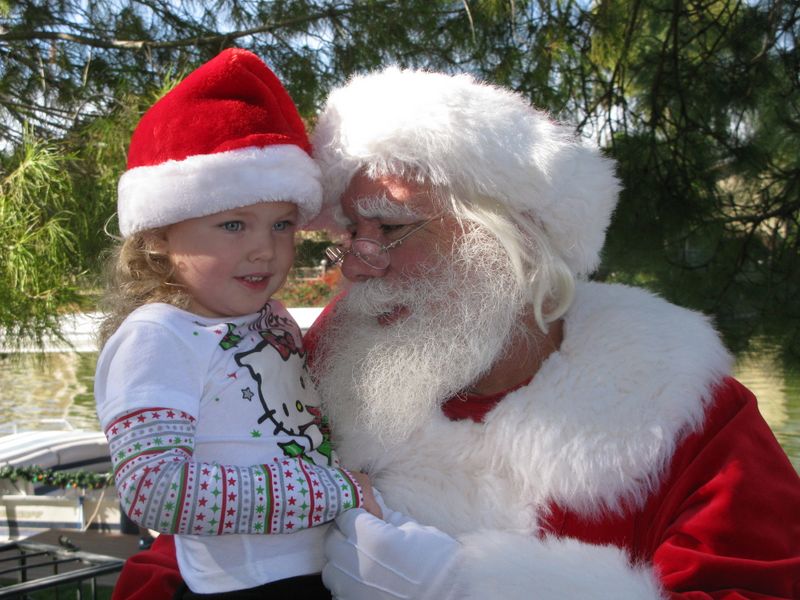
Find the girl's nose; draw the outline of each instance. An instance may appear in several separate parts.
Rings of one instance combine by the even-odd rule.
[[[271,234],[268,233],[258,236],[253,240],[251,249],[248,253],[248,259],[253,262],[258,261],[266,261],[272,259],[275,251],[274,244]]]

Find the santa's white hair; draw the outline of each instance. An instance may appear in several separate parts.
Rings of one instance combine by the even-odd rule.
[[[575,278],[582,278],[596,269],[619,189],[613,162],[601,156],[596,149],[578,140],[572,130],[531,107],[521,95],[500,87],[482,83],[467,75],[452,75],[391,67],[355,78],[331,92],[312,136],[315,157],[323,172],[324,202],[335,206],[354,174],[361,172],[372,179],[390,174],[428,185],[443,206],[465,222],[477,223],[497,237],[507,252],[516,275],[528,295],[540,327],[563,314],[571,301]]]

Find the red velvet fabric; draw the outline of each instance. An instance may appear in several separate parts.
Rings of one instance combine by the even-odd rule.
[[[718,390],[702,430],[690,435],[679,445],[658,488],[649,498],[643,509],[592,519],[554,506],[550,517],[542,524],[545,532],[598,544],[613,544],[627,549],[633,561],[653,564],[671,598],[689,600],[712,599],[779,599],[800,598],[800,479],[758,410],[754,394],[729,377]]]
[[[249,147],[264,147],[279,144],[297,145],[310,155],[311,149],[305,127],[292,100],[276,76],[257,56],[243,49],[227,49],[188,75],[182,82],[150,108],[142,118],[132,137],[128,153],[128,168],[157,165],[170,160],[180,161],[190,156],[211,154]]]
[[[464,420],[469,419],[477,423],[483,422],[486,416],[505,396],[518,389],[527,385],[533,378],[529,378],[518,385],[511,388],[494,394],[485,395],[473,394],[460,394],[442,404],[442,413],[451,420]]]
[[[128,559],[125,564],[114,588],[111,600],[171,600],[178,589],[182,584],[182,580],[176,558],[174,536],[163,534],[156,538],[150,549],[138,553]]]

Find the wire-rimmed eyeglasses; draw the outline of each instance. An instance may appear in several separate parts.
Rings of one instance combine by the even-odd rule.
[[[409,237],[440,217],[438,215],[424,221],[397,239],[386,245],[369,238],[357,238],[346,244],[339,244],[331,246],[325,249],[325,254],[333,266],[341,263],[347,255],[350,253],[372,269],[381,270],[388,268],[391,261],[389,251],[399,246]]]

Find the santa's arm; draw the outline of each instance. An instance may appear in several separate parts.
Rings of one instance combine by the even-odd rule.
[[[659,600],[666,598],[650,569],[633,567],[619,548],[590,545],[569,539],[538,540],[526,534],[495,531],[481,531],[455,539],[434,528],[421,525],[406,517],[385,523],[362,510],[348,512],[336,519],[336,526],[328,532],[325,549],[328,562],[323,570],[323,581],[338,600],[386,600],[403,597],[419,600],[442,600],[500,598],[507,600],[561,600],[568,598]]]
[[[681,442],[661,485],[638,518],[638,539],[631,553],[612,546],[595,546],[564,535],[540,539],[494,531],[476,533],[461,537],[461,585],[477,597],[497,585],[505,598],[525,597],[525,589],[535,589],[537,598],[603,597],[720,599],[725,598],[792,598],[800,596],[800,479],[759,413],[754,396],[734,379],[726,379],[717,388],[702,428]],[[630,553],[642,557],[635,565],[629,558]]]
[[[675,597],[708,598],[798,598],[800,592],[800,478],[759,412],[756,400],[752,393],[732,378],[727,378],[716,388],[714,401],[709,408],[702,428],[685,439],[676,450],[667,480],[658,494],[656,509],[641,528],[647,532],[641,550],[649,557],[663,584]]]
[[[204,535],[218,535],[234,533],[288,533],[328,522],[344,511],[363,503],[361,489],[350,473],[343,469],[315,465],[301,458],[284,457],[267,464],[244,466],[193,461],[195,438],[195,418],[183,411],[160,407],[128,411],[111,420],[105,431],[109,444],[116,484],[122,507],[134,522],[159,532]]]

